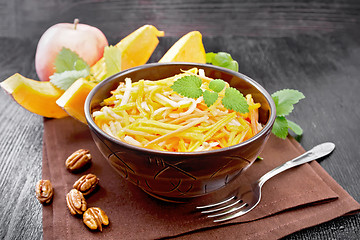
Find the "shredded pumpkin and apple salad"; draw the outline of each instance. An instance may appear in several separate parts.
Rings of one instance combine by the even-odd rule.
[[[163,151],[182,152],[204,151],[222,148],[237,144],[250,138],[259,132],[262,128],[258,121],[258,111],[260,104],[254,102],[250,94],[243,96],[239,91],[232,88],[222,80],[207,77],[202,69],[193,68],[168,78],[155,81],[145,80],[134,82],[129,78],[125,78],[125,82],[120,82],[118,87],[111,92],[111,96],[102,102],[99,110],[93,111],[92,115],[96,124],[106,133],[124,142],[141,147]],[[188,76],[197,78],[201,80],[198,84],[198,88],[194,87],[194,82],[191,87],[197,91],[199,97],[186,97],[179,93],[188,91],[175,86],[178,80],[192,80]],[[232,101],[239,105],[243,104],[243,110],[231,106]],[[243,97],[244,103],[239,104],[235,102]],[[238,91],[234,95],[231,90]],[[216,81],[222,84],[216,85]],[[224,87],[219,88],[223,83]]]

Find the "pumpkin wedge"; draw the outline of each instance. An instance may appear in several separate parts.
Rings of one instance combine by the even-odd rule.
[[[90,82],[83,78],[80,78],[73,83],[56,102],[59,106],[65,110],[69,115],[82,122],[86,124],[86,122],[84,110],[84,104],[87,96],[90,92],[96,85],[95,83]]]
[[[183,62],[206,63],[206,55],[202,40],[202,34],[198,31],[192,31],[182,37],[175,43],[173,45],[164,55],[159,61],[160,63],[169,62]]]
[[[145,64],[151,56],[159,42],[158,37],[164,36],[164,32],[157,30],[153,25],[144,25],[121,40],[116,46],[121,49],[122,53],[121,64],[121,69],[123,70]],[[84,79],[80,79],[73,83],[71,87],[65,91],[64,95],[57,101],[57,104],[66,111],[69,115],[82,122],[86,123],[84,111],[84,104],[87,96],[96,83],[92,83]],[[106,75],[106,67],[104,58],[101,58],[96,64],[91,67],[90,72],[92,81],[97,82],[104,79]]]
[[[27,78],[18,73],[16,73],[0,83],[0,86],[9,94],[13,97],[16,102],[29,111],[45,117],[52,118],[61,118],[69,115],[63,110],[63,109],[56,104],[56,100],[65,92],[57,88],[49,82],[39,81]]]
[[[157,30],[157,28],[151,25],[144,25],[128,35],[115,45],[122,50],[121,64],[121,70],[123,70],[145,64],[148,61],[159,42],[158,37],[164,36],[164,32]],[[95,81],[103,80],[106,75],[105,61],[102,57],[96,64],[92,66],[90,71],[92,75],[95,79]]]

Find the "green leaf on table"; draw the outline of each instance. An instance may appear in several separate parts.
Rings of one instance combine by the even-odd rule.
[[[305,96],[299,91],[291,89],[284,89],[274,93],[271,95],[274,101],[276,106],[277,116],[286,116],[292,112],[294,108],[294,104],[298,103],[301,99],[305,98]]]
[[[174,91],[181,95],[185,97],[192,98],[196,99],[202,96],[203,92],[201,88],[200,88],[202,84],[202,80],[198,77],[197,76],[189,75],[190,76],[185,76],[180,78],[175,81],[171,87]]]
[[[242,93],[236,89],[232,87],[228,87],[225,91],[225,95],[222,100],[222,104],[223,104],[225,108],[236,111],[240,113],[245,113],[249,112],[249,105],[248,105],[246,100]]]
[[[106,77],[112,76],[113,75],[121,71],[121,61],[122,53],[120,49],[118,47],[114,46],[106,46],[104,50],[104,57],[106,69]]]
[[[288,134],[288,128],[289,128],[287,119],[283,116],[277,116],[274,123],[272,130],[272,133],[276,136],[283,139],[287,139],[286,138]]]
[[[77,71],[85,69],[89,69],[89,65],[81,58],[79,56],[76,52],[73,51],[68,48],[63,47],[57,55],[54,62],[55,66],[56,73],[61,73],[67,71],[77,70]]]
[[[50,77],[50,82],[56,86],[57,87],[63,90],[67,90],[76,80],[80,78],[84,78],[88,76],[89,74],[89,69],[85,69],[81,70],[74,70],[66,71],[59,73],[55,73],[51,76]]]
[[[289,128],[297,135],[301,135],[303,134],[303,130],[299,125],[292,121],[287,119],[288,125]]]

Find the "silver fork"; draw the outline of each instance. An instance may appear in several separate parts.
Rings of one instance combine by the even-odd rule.
[[[268,172],[261,177],[256,181],[254,183],[239,187],[235,192],[234,195],[220,202],[208,205],[195,207],[200,210],[202,210],[201,213],[206,214],[211,214],[207,216],[211,218],[216,218],[213,222],[220,222],[230,220],[241,216],[247,213],[253,209],[257,206],[261,199],[261,189],[265,182],[274,176],[286,170],[317,159],[325,156],[332,152],[335,147],[335,144],[328,142],[316,146],[310,150],[299,156],[279,166]]]

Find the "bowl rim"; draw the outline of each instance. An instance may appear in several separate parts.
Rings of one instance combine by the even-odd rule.
[[[154,155],[161,155],[186,156],[195,156],[221,153],[241,147],[257,140],[258,139],[271,129],[275,121],[276,115],[276,106],[271,96],[261,85],[251,78],[241,73],[225,68],[208,64],[197,63],[181,62],[171,62],[167,63],[149,63],[128,69],[124,70],[106,78],[94,87],[87,96],[84,106],[85,117],[91,132],[94,131],[110,141],[114,142],[126,148],[130,148],[132,150]],[[95,124],[90,112],[90,104],[92,99],[98,90],[99,89],[108,82],[123,75],[137,71],[164,65],[178,65],[191,66],[201,68],[201,67],[212,68],[216,70],[222,71],[232,75],[236,75],[253,85],[265,98],[267,100],[270,107],[270,115],[268,121],[261,131],[249,139],[245,141],[228,147],[212,150],[193,152],[177,152],[163,151],[145,148],[129,144],[113,137],[105,132]]]

